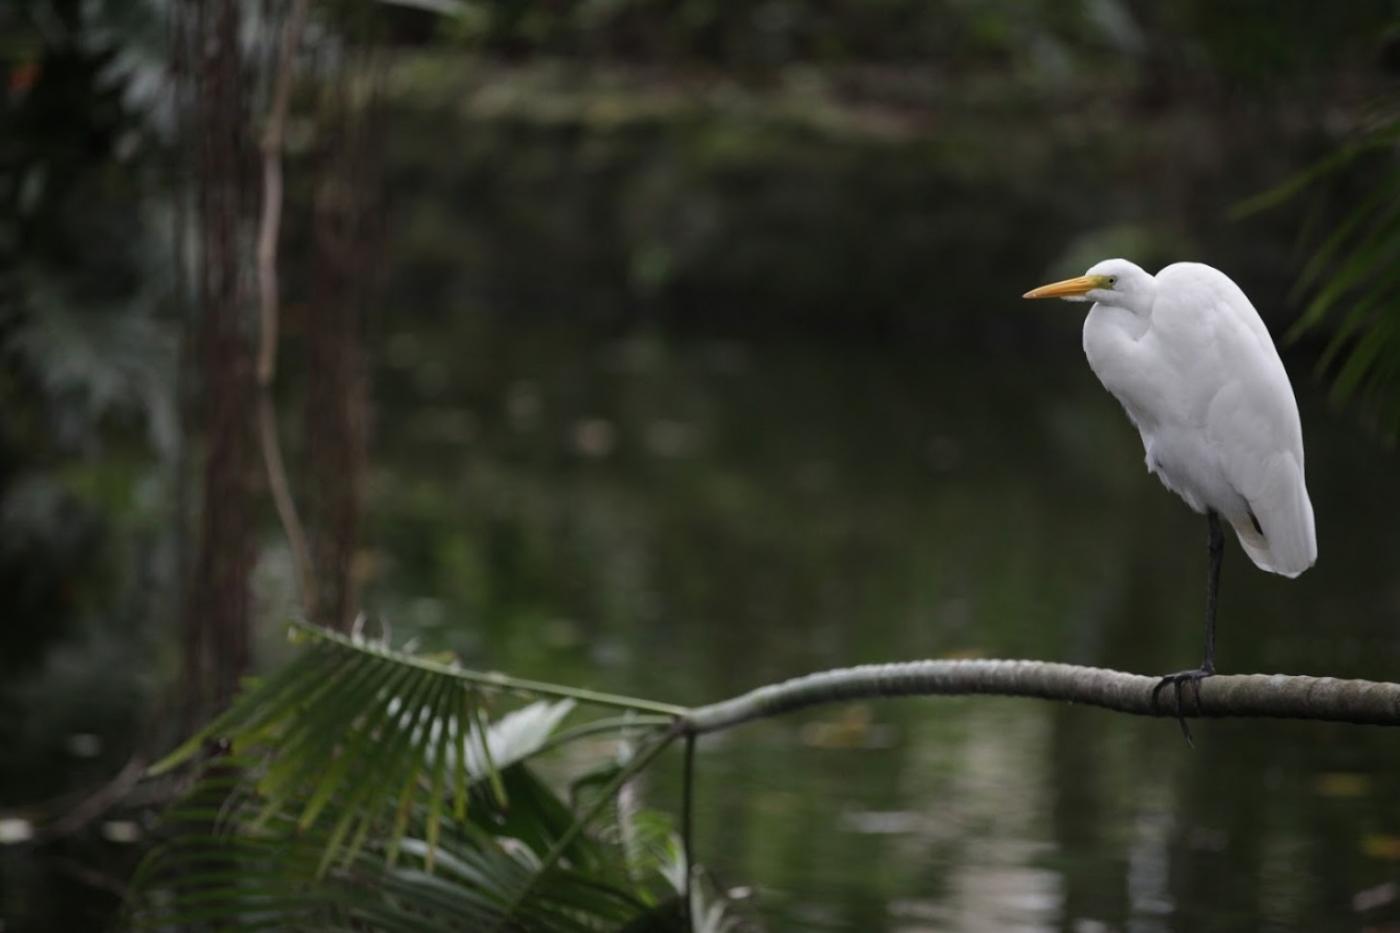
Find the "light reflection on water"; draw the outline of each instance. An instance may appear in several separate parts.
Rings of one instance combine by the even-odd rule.
[[[421,418],[422,386],[387,372],[387,394],[383,415],[374,498],[380,573],[370,591],[379,613],[433,621],[419,629],[474,661],[524,674],[683,702],[704,702],[802,672],[866,661],[945,656],[1025,656],[1159,672],[1195,663],[1204,562],[1201,523],[1145,474],[1136,435],[1083,366],[1073,334],[1056,335],[1042,357],[931,366],[934,348],[785,347],[647,338],[600,344],[529,333],[442,344],[482,348],[432,386],[433,419]],[[1010,930],[1322,929],[1396,920],[1394,899],[1353,900],[1398,875],[1384,839],[1400,839],[1400,812],[1391,776],[1400,756],[1386,731],[1299,723],[1202,723],[1192,752],[1172,724],[1032,701],[905,699],[824,709],[748,726],[702,742],[698,854],[729,885],[753,885],[755,909],[773,929]],[[1224,571],[1220,644],[1223,667],[1392,678],[1400,640],[1393,458],[1320,403],[1303,378],[1302,404],[1322,554],[1318,567],[1294,583],[1255,572],[1231,544]],[[675,773],[663,768],[649,788],[658,806],[676,800]]]

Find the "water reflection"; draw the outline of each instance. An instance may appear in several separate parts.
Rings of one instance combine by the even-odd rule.
[[[375,497],[374,610],[483,665],[685,702],[706,701],[809,670],[875,660],[947,656],[1025,656],[1153,671],[1177,669],[1197,657],[1204,568],[1201,523],[1144,472],[1137,437],[1082,364],[1072,326],[1047,332],[1045,349],[990,369],[978,358],[933,367],[931,348],[804,346],[635,337],[620,341],[536,328],[498,332],[465,317],[466,333],[391,356],[385,373]],[[933,930],[1349,929],[1400,920],[1392,883],[1400,870],[1400,813],[1392,775],[1400,755],[1387,731],[1295,723],[1202,723],[1192,752],[1172,724],[1031,701],[926,699],[827,709],[745,727],[702,743],[698,853],[727,884],[755,886],[754,908],[774,929]],[[1318,567],[1294,582],[1256,572],[1231,545],[1223,575],[1220,650],[1224,670],[1280,670],[1393,679],[1400,638],[1394,464],[1299,380],[1321,549]],[[660,803],[677,799],[675,775],[662,771],[650,789]],[[468,346],[469,361],[438,356]]]

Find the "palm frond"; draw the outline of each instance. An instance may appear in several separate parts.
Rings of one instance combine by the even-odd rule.
[[[1367,195],[1359,199],[1338,219],[1307,261],[1297,279],[1295,293],[1311,295],[1301,315],[1287,334],[1291,341],[1313,333],[1326,336],[1317,371],[1332,382],[1332,398],[1337,404],[1359,402],[1388,440],[1400,439],[1400,113],[1386,111],[1352,143],[1276,188],[1238,207],[1237,216],[1271,207],[1358,170],[1370,171]]]
[[[613,707],[632,700],[459,669],[450,659],[405,655],[381,644],[298,626],[303,649],[290,663],[248,687],[229,710],[151,769],[158,774],[195,761],[195,777],[187,796],[165,814],[166,841],[150,852],[133,882],[132,925],[141,928],[195,924],[254,929],[438,929],[574,931],[620,929],[677,898],[666,870],[677,843],[665,835],[662,818],[633,808],[611,814],[636,824],[630,836],[615,825],[594,829],[619,791],[665,749],[676,732],[663,704],[634,701],[641,712],[564,726],[579,706],[572,694]],[[593,792],[568,802],[533,772],[530,759],[560,743],[602,731],[624,731],[638,740],[636,755],[611,765]],[[559,699],[521,703],[517,695],[542,686]],[[222,749],[200,760],[202,749]]]

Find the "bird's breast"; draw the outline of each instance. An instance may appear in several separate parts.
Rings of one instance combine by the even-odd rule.
[[[1164,396],[1162,389],[1176,377],[1167,371],[1167,363],[1155,357],[1150,342],[1149,323],[1124,309],[1096,304],[1087,316],[1083,332],[1083,347],[1090,367],[1104,386],[1120,403],[1129,417],[1140,430],[1151,429],[1162,420]]]

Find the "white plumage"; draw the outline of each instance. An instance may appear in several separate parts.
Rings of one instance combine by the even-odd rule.
[[[1222,518],[1232,526],[1249,558],[1261,569],[1294,578],[1313,564],[1317,555],[1313,511],[1306,487],[1300,419],[1291,385],[1265,325],[1246,296],[1226,275],[1207,265],[1177,262],[1153,276],[1129,261],[1114,258],[1096,264],[1085,275],[1033,289],[1023,297],[1094,301],[1083,328],[1083,346],[1091,367],[1105,387],[1117,398],[1142,436],[1148,468],[1193,509],[1206,515],[1209,529],[1204,658],[1200,667],[1163,676],[1151,693],[1153,707],[1163,687],[1174,686],[1178,720],[1189,743],[1182,689],[1190,683],[1199,696],[1199,682],[1215,674],[1215,624],[1223,543]]]
[[[1247,554],[1259,568],[1294,578],[1313,564],[1317,555],[1313,511],[1306,487],[1300,419],[1291,385],[1266,327],[1245,294],[1222,272],[1201,263],[1176,263],[1153,276],[1128,260],[1112,259],[1095,264],[1085,275],[1032,290],[1024,297],[1095,301],[1084,323],[1083,346],[1092,370],[1121,404],[1142,436],[1148,469],[1198,513],[1216,513],[1231,524]]]
[[[1200,263],[1176,263],[1152,276],[1131,262],[1117,258],[1096,264],[1087,275],[1110,278],[1110,287],[1089,290],[1085,297],[1097,301],[1085,320],[1082,343],[1092,370],[1122,405],[1142,436],[1148,469],[1197,512],[1215,511],[1232,525],[1246,553],[1260,569],[1294,578],[1313,564],[1317,555],[1313,511],[1306,487],[1301,423],[1291,385],[1265,325],[1244,293],[1224,273]]]

